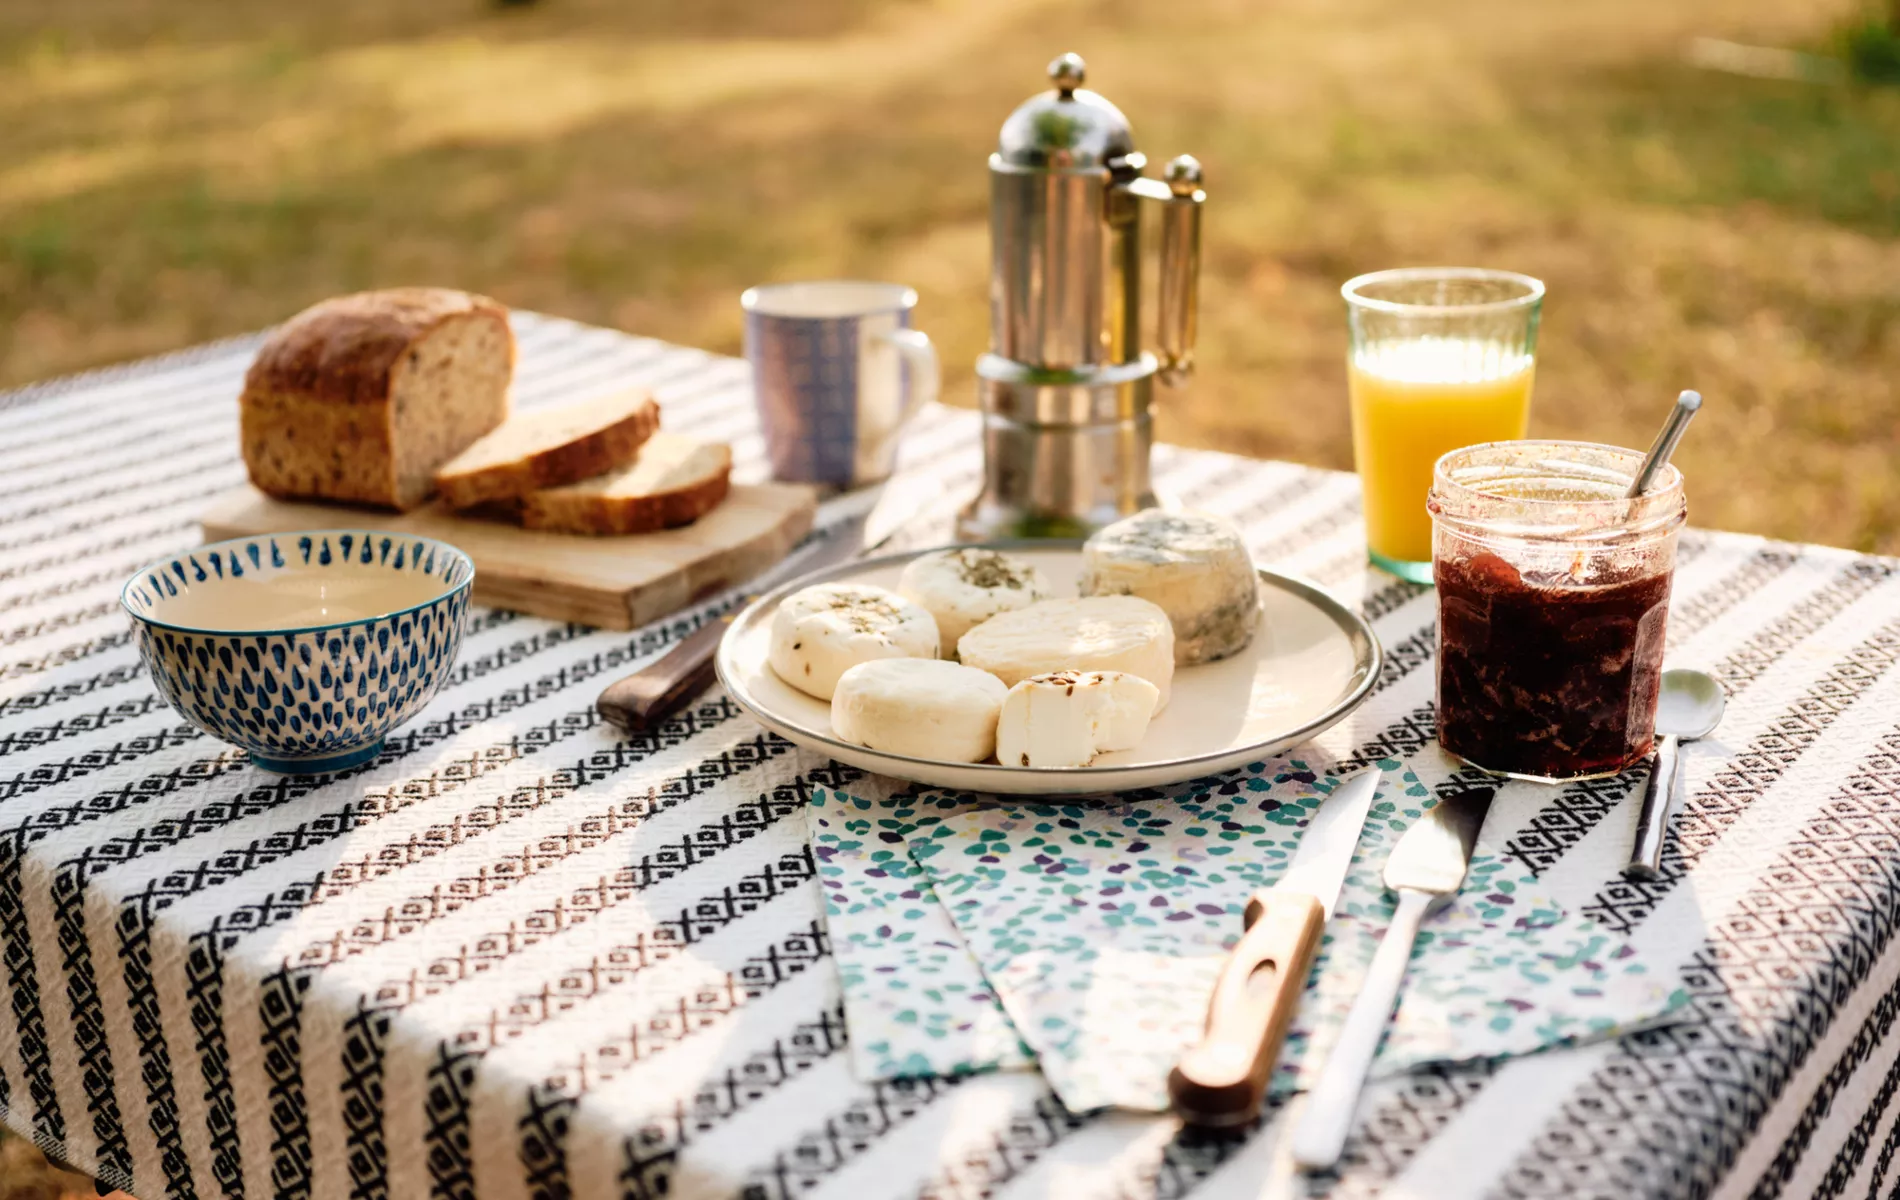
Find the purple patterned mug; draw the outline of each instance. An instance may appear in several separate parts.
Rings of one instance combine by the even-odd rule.
[[[764,285],[743,292],[746,356],[752,367],[763,435],[775,479],[857,487],[879,482],[892,474],[901,427],[923,404],[937,397],[941,381],[936,352],[927,335],[909,327],[918,293],[902,285],[875,282],[817,281]]]

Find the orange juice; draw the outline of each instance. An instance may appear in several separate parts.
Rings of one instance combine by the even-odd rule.
[[[1375,558],[1395,563],[1428,563],[1432,556],[1432,522],[1425,508],[1435,462],[1444,453],[1473,444],[1524,438],[1534,371],[1533,357],[1520,348],[1487,340],[1445,337],[1423,337],[1361,347],[1349,365],[1350,397],[1356,468],[1362,482],[1368,545]]]

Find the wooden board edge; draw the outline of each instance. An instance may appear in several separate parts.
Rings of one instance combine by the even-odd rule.
[[[789,511],[782,522],[745,542],[729,548],[717,559],[698,562],[675,577],[676,587],[629,594],[626,598],[626,618],[635,629],[705,600],[725,590],[746,583],[779,562],[812,529],[816,514],[816,498],[807,493],[807,502]],[[708,561],[720,562],[718,569],[706,571]]]

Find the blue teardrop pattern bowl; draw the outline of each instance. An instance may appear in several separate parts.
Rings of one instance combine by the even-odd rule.
[[[440,689],[465,634],[474,567],[466,553],[440,540],[380,531],[319,530],[249,537],[213,543],[154,562],[131,576],[120,599],[131,617],[142,659],[158,691],[197,729],[246,750],[258,767],[285,774],[318,774],[353,767],[376,757],[387,734],[419,711]]]

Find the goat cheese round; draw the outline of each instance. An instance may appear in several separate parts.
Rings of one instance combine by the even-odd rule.
[[[832,583],[806,587],[784,599],[774,615],[768,657],[772,669],[788,684],[819,699],[831,700],[840,677],[852,666],[875,659],[900,658],[936,659],[939,649],[938,632],[931,614],[889,589],[864,584]]]
[[[912,659],[874,659],[849,668],[838,681],[832,700],[831,721],[833,731],[839,739],[882,752],[953,762],[979,762],[995,751],[998,714],[1009,689],[988,672],[942,660]]]
[[[998,761],[1004,765],[1036,768],[1089,766],[1098,753],[1134,748],[1144,735],[1161,693],[1146,679],[1120,671],[1063,671],[1033,676],[1012,686],[1002,704],[995,738]]]
[[[1174,668],[1174,636],[1167,614],[1145,598],[1118,596],[1047,600],[996,616],[968,631],[957,643],[962,663],[988,671],[1010,686],[1032,676],[1059,671],[1124,671],[1146,680],[1158,688],[1157,712],[1166,705]]]
[[[997,551],[977,548],[958,548],[922,555],[906,565],[898,584],[899,593],[929,611],[936,620],[943,645],[953,649],[963,633],[1000,612],[1015,610],[1049,597],[1052,591],[1045,577],[1032,563]]]
[[[1208,514],[1150,509],[1098,530],[1084,545],[1079,590],[1083,596],[1133,595],[1152,601],[1166,612],[1173,626],[1175,664],[1185,666],[1223,659],[1248,646],[1258,628],[1260,607],[1258,578],[1240,533],[1231,523]]]

